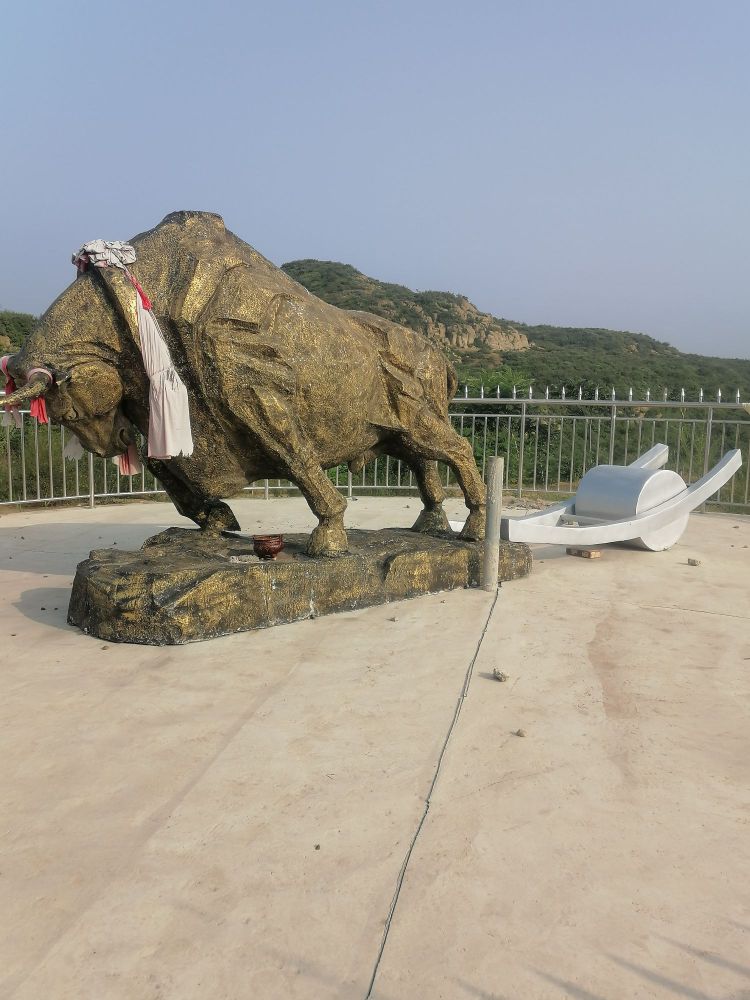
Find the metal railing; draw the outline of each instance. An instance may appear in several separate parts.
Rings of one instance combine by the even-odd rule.
[[[750,415],[737,399],[731,402],[696,400],[615,399],[551,398],[487,395],[482,391],[478,396],[461,395],[452,401],[450,416],[454,428],[469,441],[482,474],[490,456],[502,456],[505,461],[505,490],[514,494],[556,497],[572,494],[585,471],[598,464],[626,464],[655,443],[664,442],[671,448],[668,467],[679,473],[688,484],[700,478],[728,449],[740,448],[744,466],[706,505],[750,513]],[[136,476],[121,476],[112,461],[87,455],[75,461],[62,457],[68,435],[62,427],[38,424],[24,411],[21,428],[5,427],[5,462],[0,461],[0,505],[64,501],[95,502],[131,497],[147,497],[163,494],[159,482],[146,470]],[[353,477],[345,465],[328,471],[334,486],[348,495],[417,493],[413,472],[400,460],[382,455]],[[266,480],[248,487],[249,494],[268,496],[297,489],[286,480]],[[450,468],[442,467],[441,478],[449,493],[458,489]]]
[[[713,497],[708,505],[750,511],[750,415],[737,403],[655,400],[581,399],[466,397],[454,399],[451,418],[459,431],[471,441],[478,464],[484,473],[486,459],[494,453],[505,457],[505,489],[519,496],[531,494],[566,496],[573,494],[586,470],[600,464],[626,465],[656,443],[667,443],[670,451],[667,467],[677,472],[689,484],[702,477],[727,451],[737,448],[742,452],[743,465],[734,478]]]

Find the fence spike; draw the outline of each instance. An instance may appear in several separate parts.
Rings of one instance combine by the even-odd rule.
[[[516,399],[517,395],[517,388],[514,384],[512,391],[512,395],[513,399]]]
[[[566,397],[566,393],[565,386],[563,386],[561,392],[561,398],[564,400]]]
[[[633,391],[632,387],[630,387],[628,393],[628,397],[629,401],[632,401],[633,397]]]
[[[595,400],[598,400],[599,398],[599,388],[597,385],[595,388],[595,392],[594,396]]]
[[[647,388],[646,393],[646,401],[650,401],[650,388]]]
[[[668,389],[665,387],[663,390],[663,401],[666,402],[668,398]]]
[[[579,384],[578,395],[578,399],[581,400],[582,398],[582,388]]]
[[[480,386],[480,398],[484,398],[485,392],[483,382]]]
[[[702,386],[699,390],[699,402],[703,402],[703,398],[704,392]]]
[[[741,389],[737,388],[736,393],[736,403],[739,404],[741,398],[740,394],[740,390]]]
[[[549,386],[546,386],[545,393],[545,399],[549,399]]]
[[[717,402],[720,403],[722,397],[721,388],[718,388],[717,393]]]
[[[468,398],[468,384],[465,384],[464,387],[464,398]]]
[[[496,387],[495,394],[498,399],[500,398],[500,388],[499,383]]]
[[[616,391],[614,386],[612,386],[611,393],[611,398],[613,401],[616,400]]]
[[[533,388],[530,384],[528,391],[528,397],[530,400],[533,399]]]
[[[681,389],[681,402],[684,402],[685,400],[685,391],[684,387],[682,388]]]

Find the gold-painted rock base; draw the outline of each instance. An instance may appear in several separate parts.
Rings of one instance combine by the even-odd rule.
[[[106,640],[156,645],[181,644],[457,588],[478,586],[483,543],[464,542],[453,536],[433,537],[402,529],[348,531],[350,551],[337,559],[309,558],[303,553],[309,537],[302,534],[284,535],[285,549],[274,561],[262,562],[254,555],[252,537],[238,534],[217,535],[189,529],[171,528],[148,540],[140,551],[96,550],[77,568],[67,620],[90,634]],[[531,571],[531,552],[526,544],[501,542],[499,580],[506,581],[525,576]]]

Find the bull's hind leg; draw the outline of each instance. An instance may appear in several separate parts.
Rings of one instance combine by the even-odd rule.
[[[459,537],[469,540],[480,540],[484,538],[486,519],[486,507],[485,490],[469,442],[455,431],[449,423],[427,409],[421,409],[414,412],[412,426],[402,436],[402,445],[407,454],[415,455],[422,459],[446,462],[453,469],[470,513]]]
[[[439,479],[437,463],[413,455],[405,456],[405,460],[414,473],[424,506],[411,530],[430,535],[437,535],[451,531],[450,526],[442,505],[445,498],[445,494]]]

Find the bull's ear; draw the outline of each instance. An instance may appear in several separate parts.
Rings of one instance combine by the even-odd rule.
[[[2,372],[6,379],[14,379],[18,377],[19,373],[16,369],[16,360],[18,357],[18,353],[7,355],[0,360],[0,365]]]
[[[72,376],[70,371],[60,369],[50,366],[49,371],[51,372],[54,384],[58,385],[69,380]]]
[[[0,396],[0,406],[7,407],[16,406],[20,406],[34,399],[38,398],[46,393],[50,384],[43,375],[33,377],[31,381],[26,385],[3,398]]]

